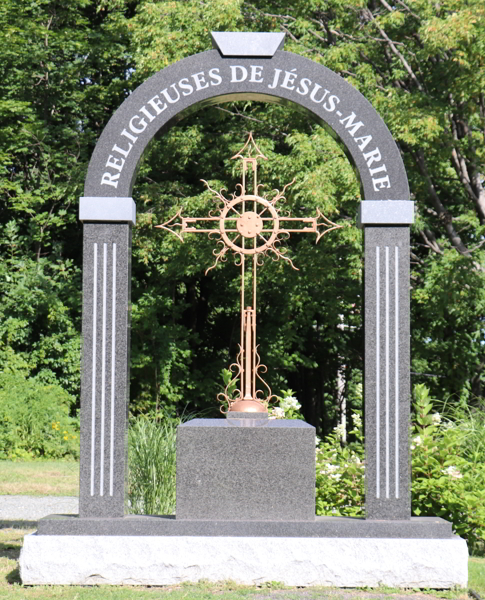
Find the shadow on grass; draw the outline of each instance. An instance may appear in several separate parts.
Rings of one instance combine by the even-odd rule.
[[[21,550],[21,544],[17,543],[11,543],[7,542],[5,543],[0,543],[0,558],[6,558],[14,561],[18,561],[20,556]],[[5,576],[5,581],[9,584],[20,584],[21,582],[20,575],[18,566]]]
[[[18,560],[20,555],[21,547],[19,544],[10,543],[0,543],[0,558],[6,558],[12,560]]]
[[[8,584],[12,585],[17,584],[22,584],[20,576],[19,567],[16,567],[16,568],[6,575],[5,581],[6,580]]]
[[[11,528],[16,529],[30,529],[28,530],[36,529],[38,521],[36,520],[10,520],[0,519],[0,529],[7,529]]]

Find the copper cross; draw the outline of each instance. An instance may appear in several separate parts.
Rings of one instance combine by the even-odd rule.
[[[257,267],[262,265],[262,259],[271,252],[275,260],[283,259],[297,270],[290,258],[286,255],[287,249],[279,246],[291,233],[316,232],[316,244],[325,233],[343,227],[330,221],[317,209],[317,216],[309,218],[295,218],[281,215],[276,203],[285,199],[284,192],[295,180],[284,186],[281,192],[274,190],[276,194],[270,199],[260,194],[257,173],[258,159],[268,160],[254,142],[251,132],[245,145],[232,159],[240,159],[242,163],[242,181],[237,186],[240,192],[231,194],[231,199],[227,199],[222,193],[212,189],[206,181],[202,180],[218,202],[218,214],[195,218],[181,216],[182,208],[168,221],[156,227],[170,231],[183,242],[183,233],[207,233],[211,237],[215,236],[220,248],[213,251],[216,259],[213,265],[207,269],[206,273],[225,260],[229,250],[239,259],[237,263],[241,268],[241,328],[239,350],[236,362],[229,366],[234,375],[223,393],[218,394],[218,399],[228,406],[228,411],[253,412],[266,412],[269,401],[274,397],[268,384],[262,379],[260,372],[267,372],[266,366],[261,364],[256,341],[256,299]],[[250,306],[246,306],[245,285],[246,256],[252,256],[252,289]],[[266,398],[258,387],[260,381],[267,391]],[[238,380],[239,388],[228,394]],[[252,193],[247,193],[247,184],[252,188]],[[298,228],[291,228],[297,224],[304,225]],[[175,232],[174,227],[181,227]]]

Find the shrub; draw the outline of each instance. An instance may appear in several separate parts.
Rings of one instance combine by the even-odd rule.
[[[164,418],[159,422],[140,415],[131,424],[129,431],[129,474],[128,495],[130,506],[130,512],[136,514],[173,514],[175,510],[176,429],[181,420]]]
[[[482,413],[473,414],[463,408],[453,415],[453,421],[433,411],[433,403],[429,397],[429,391],[423,384],[414,387],[414,414],[411,432],[412,467],[412,514],[418,516],[439,516],[452,522],[454,532],[466,539],[472,553],[483,552],[485,540],[485,505],[483,498],[485,487],[485,445]],[[316,462],[317,474],[317,515],[364,516],[364,440],[360,413],[353,413],[353,428],[348,434],[355,440],[347,445],[342,445],[340,426],[317,448]]]
[[[364,443],[362,420],[360,412],[353,412],[352,417],[353,427],[349,432],[349,437],[353,436],[355,440],[345,445],[341,445],[342,433],[341,425],[337,426],[331,434],[316,448],[316,514],[321,515],[364,516],[364,478],[365,474]]]
[[[452,522],[455,533],[467,539],[470,553],[483,552],[485,540],[485,470],[484,429],[481,427],[481,435],[477,436],[476,421],[482,419],[463,409],[455,412],[455,421],[444,419],[437,411],[432,415],[433,406],[428,389],[423,385],[417,385],[414,389],[416,401],[414,406],[416,413],[411,447],[413,456],[412,465],[413,482],[412,487],[413,500],[412,505],[414,515],[429,516],[439,516]]]
[[[35,378],[27,378],[21,373],[0,373],[0,459],[26,459],[39,457],[48,458],[79,458],[79,419],[68,416],[75,399],[58,385],[44,383]]]

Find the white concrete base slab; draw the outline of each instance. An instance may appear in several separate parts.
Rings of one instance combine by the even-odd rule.
[[[317,538],[208,537],[96,536],[63,536],[30,534],[25,536],[20,561],[20,574],[24,584],[56,584],[171,585],[185,582],[233,580],[238,583],[252,585],[272,581],[278,581],[290,586],[376,587],[382,585],[404,588],[450,588],[454,586],[467,587],[468,555],[466,541],[456,536],[448,539]]]

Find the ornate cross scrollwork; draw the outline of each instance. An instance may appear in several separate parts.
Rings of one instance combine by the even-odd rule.
[[[241,326],[239,352],[235,363],[230,366],[233,375],[224,392],[218,395],[218,399],[227,406],[229,411],[265,412],[273,395],[270,388],[260,375],[268,370],[260,361],[256,339],[256,310],[257,268],[262,265],[264,256],[272,255],[274,260],[283,259],[297,270],[282,243],[292,233],[316,233],[316,244],[327,232],[343,227],[326,218],[317,207],[317,217],[297,218],[281,215],[277,203],[285,199],[285,191],[295,180],[285,185],[282,191],[274,190],[271,199],[258,191],[262,185],[258,183],[258,159],[267,160],[250,133],[244,147],[231,159],[240,159],[242,168],[241,183],[237,184],[238,193],[233,193],[229,199],[224,196],[223,191],[215,191],[206,181],[202,180],[218,202],[218,214],[209,213],[207,217],[182,217],[182,208],[170,219],[157,227],[171,232],[184,242],[183,233],[206,233],[217,240],[218,248],[214,249],[215,263],[207,269],[206,274],[221,261],[225,261],[228,252],[232,252],[238,259],[237,263],[241,270]],[[252,287],[249,306],[246,297],[246,258],[252,257]],[[247,190],[248,184],[253,190]]]

